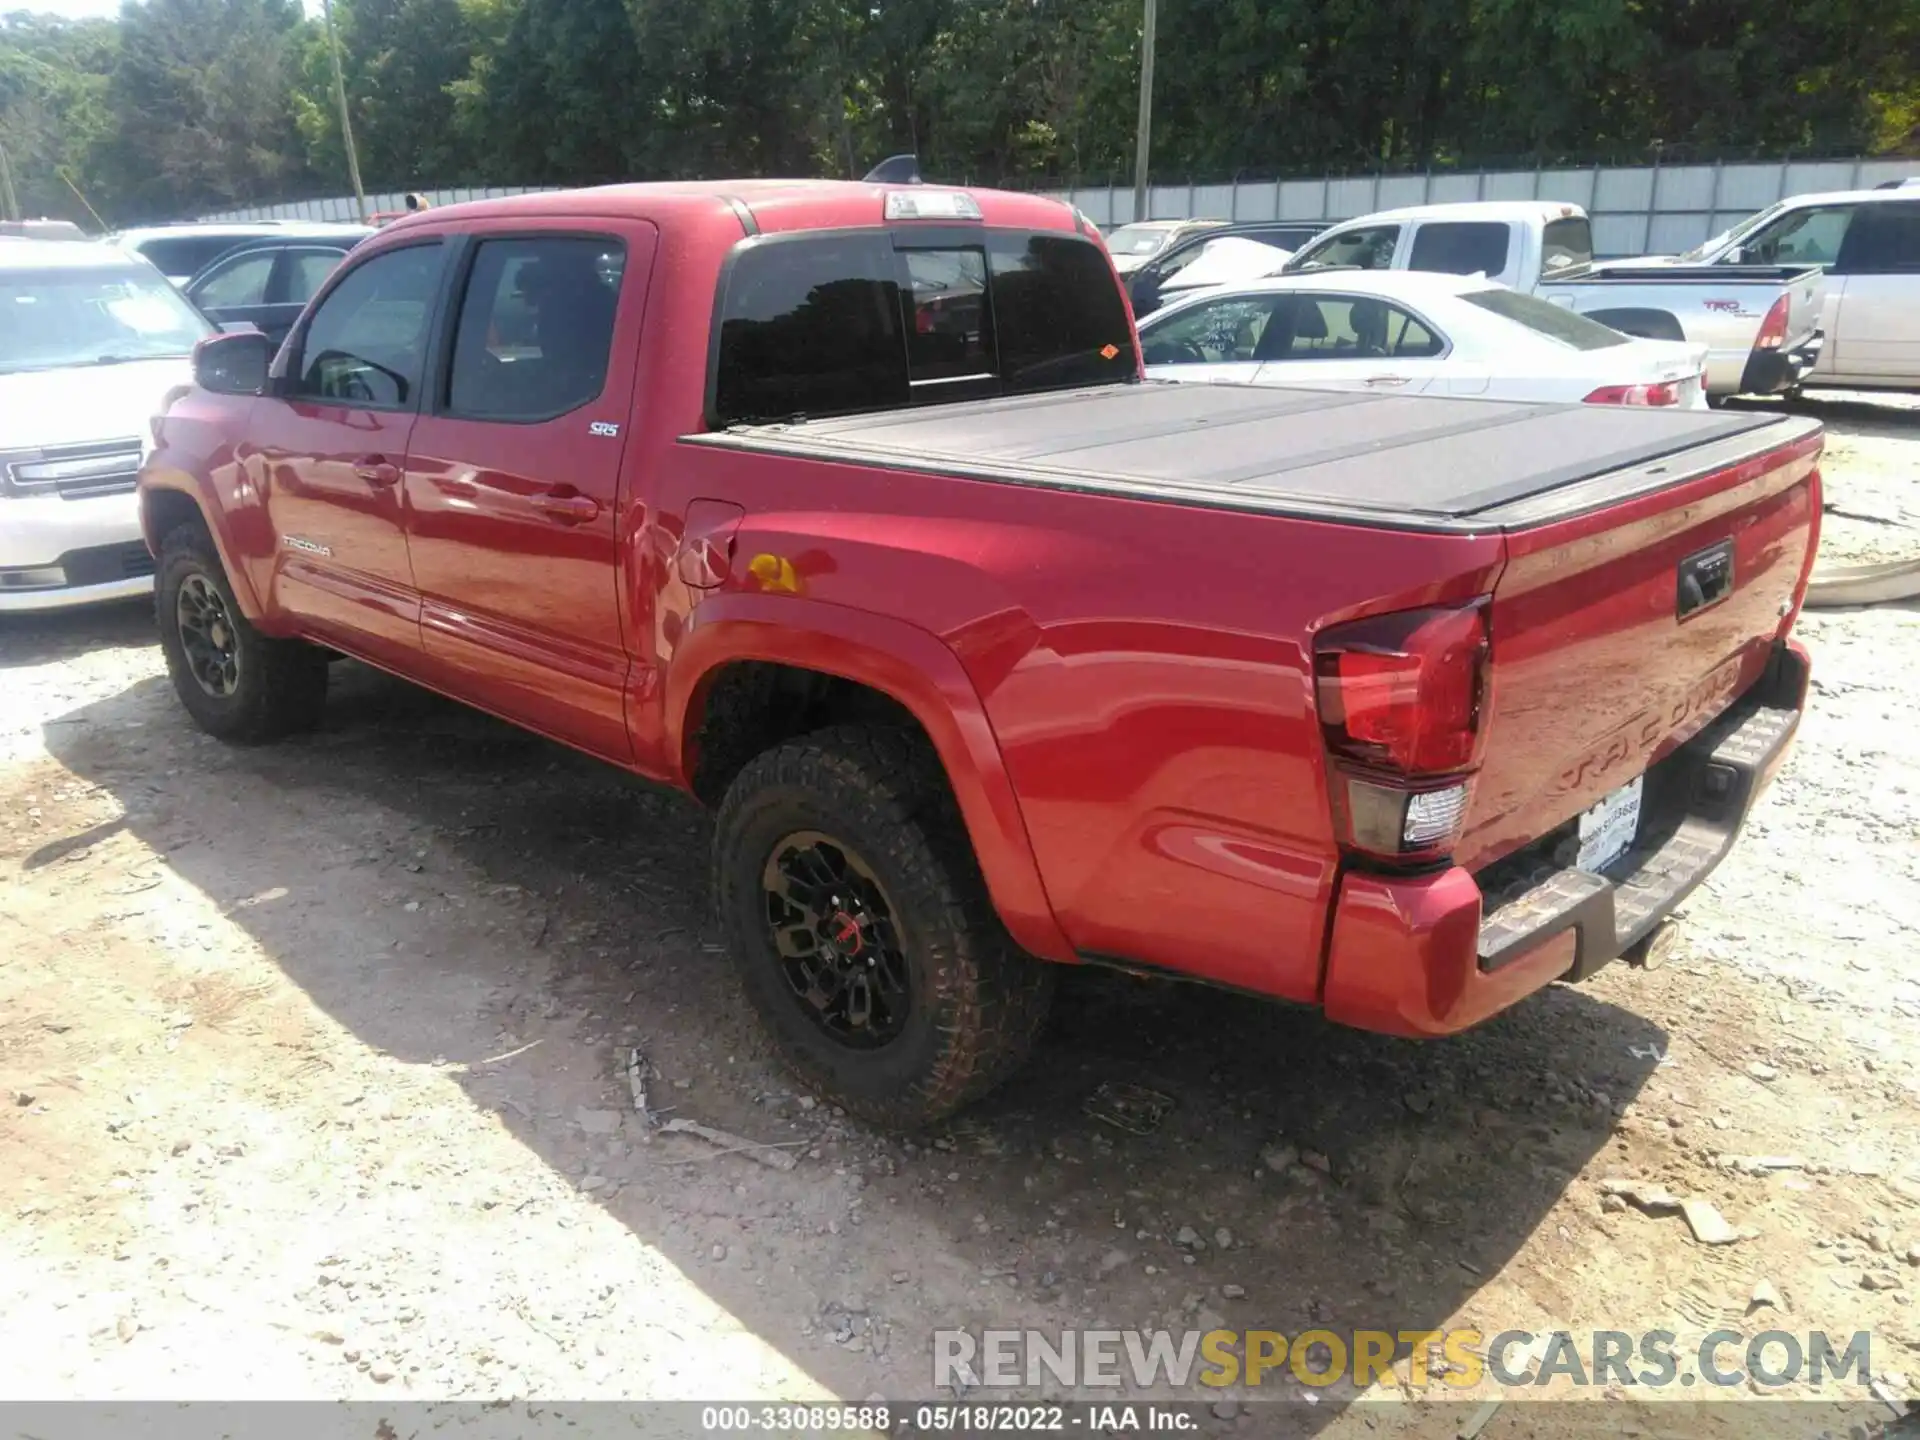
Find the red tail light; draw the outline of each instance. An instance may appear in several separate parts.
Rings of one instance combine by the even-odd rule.
[[[1443,774],[1470,766],[1477,756],[1480,737],[1479,721],[1490,648],[1483,606],[1456,609],[1425,609],[1399,612],[1327,628],[1316,641],[1317,691],[1321,718],[1329,746],[1343,757],[1409,776]]]
[[[1786,343],[1789,318],[1789,296],[1783,293],[1772,305],[1762,323],[1755,344],[1756,349],[1767,350],[1778,349]]]
[[[1399,612],[1327,628],[1316,641],[1316,693],[1323,734],[1333,761],[1332,787],[1336,816],[1349,848],[1394,860],[1421,860],[1450,850],[1465,812],[1469,784],[1459,774],[1478,762],[1489,690],[1490,644],[1484,604]],[[1438,777],[1451,777],[1451,783],[1433,784]]]
[[[1675,406],[1680,403],[1681,386],[1679,382],[1659,382],[1661,383],[1600,387],[1585,397],[1583,403],[1659,407]]]

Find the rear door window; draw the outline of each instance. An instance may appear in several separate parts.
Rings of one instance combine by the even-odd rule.
[[[1843,273],[1862,274],[1920,274],[1920,203],[1903,203],[1862,206],[1854,222],[1841,261],[1835,268]]]
[[[450,411],[468,418],[526,422],[554,419],[596,399],[605,387],[626,249],[615,237],[531,236],[483,240],[476,248],[455,331],[448,399]]]
[[[279,303],[305,304],[316,293],[325,281],[346,258],[346,252],[322,247],[287,250],[281,274]]]
[[[272,249],[261,249],[232,257],[209,270],[192,288],[192,299],[204,308],[215,309],[256,306],[263,303],[278,253]]]
[[[1270,326],[1258,349],[1262,361],[1343,360],[1366,358],[1430,358],[1442,354],[1446,342],[1427,325],[1401,307],[1370,297],[1327,294],[1302,294],[1292,312],[1291,330],[1284,334]]]
[[[1107,260],[1097,247],[1078,237],[984,230],[951,240],[926,232],[903,232],[897,247],[893,233],[879,230],[743,242],[724,281],[708,423],[717,427],[1135,379],[1133,332]]]
[[[1506,269],[1510,243],[1511,226],[1497,222],[1431,222],[1420,225],[1415,232],[1409,266],[1412,270],[1463,275],[1483,274],[1496,277]]]

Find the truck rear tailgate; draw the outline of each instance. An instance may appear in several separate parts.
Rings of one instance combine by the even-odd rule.
[[[1541,860],[1571,866],[1580,840],[1574,821],[1705,728],[1761,676],[1802,592],[1818,536],[1817,425],[1785,421],[1771,430],[1677,459],[1665,480],[1650,466],[1647,489],[1572,517],[1508,526],[1508,559],[1491,599],[1492,693],[1484,755],[1455,860],[1475,871],[1565,828],[1557,852]],[[1604,853],[1605,837],[1596,837],[1588,858]]]

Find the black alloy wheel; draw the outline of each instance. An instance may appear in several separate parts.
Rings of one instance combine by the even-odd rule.
[[[852,846],[818,831],[804,831],[782,838],[766,861],[762,876],[767,919],[785,980],[809,1019],[829,1037],[855,1050],[883,1046],[902,1034],[913,1007],[910,970],[894,920],[894,909],[879,878]]]
[[[239,688],[241,661],[237,633],[224,598],[204,575],[188,575],[179,586],[175,609],[180,640],[189,673],[208,695],[221,699],[230,698]]]

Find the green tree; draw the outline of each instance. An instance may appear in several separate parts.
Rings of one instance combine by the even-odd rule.
[[[91,227],[91,217],[68,183],[72,179],[98,207],[110,198],[96,189],[96,155],[115,130],[106,99],[118,52],[119,27],[112,21],[66,22],[25,14],[0,17],[0,137],[7,146],[16,195],[24,214],[69,219]]]
[[[125,5],[120,20],[121,42],[106,99],[114,130],[102,146],[101,167],[120,205],[134,217],[162,216],[274,197],[301,184],[306,168],[290,102],[296,76],[295,56],[303,25],[297,0],[150,0]]]
[[[885,155],[911,149],[931,178],[1011,183],[1118,178],[1131,172],[1141,0],[334,0],[351,113],[365,179],[375,189],[470,183],[565,183],[746,174],[857,175]],[[1657,0],[1160,0],[1153,171],[1165,179],[1475,165],[1503,158],[1543,163],[1634,155],[1868,150],[1920,154],[1920,4],[1915,0],[1781,0],[1763,7]],[[119,20],[75,25],[20,14],[0,21],[0,115],[23,201],[32,209],[84,218],[64,174],[117,222],[347,188],[325,36],[293,0],[129,0]]]

